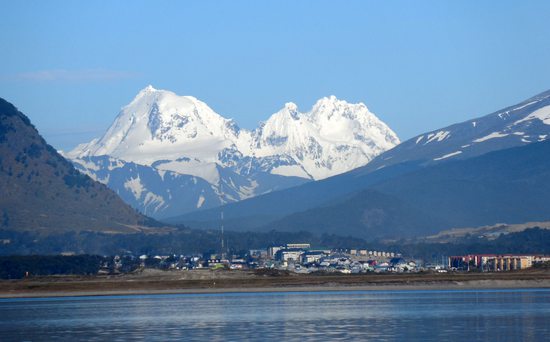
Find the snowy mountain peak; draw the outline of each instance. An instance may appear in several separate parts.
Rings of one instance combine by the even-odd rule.
[[[286,102],[284,108],[287,109],[289,111],[297,111],[297,107],[298,108],[296,104],[292,102]]]
[[[219,150],[230,146],[235,139],[238,129],[231,121],[220,116],[203,102],[191,96],[179,96],[170,91],[154,89],[151,85],[141,91],[128,105],[123,108],[107,132],[98,140],[77,148],[70,153],[71,156],[94,156],[107,155],[142,164],[148,165],[160,159],[176,159],[182,156],[200,157],[213,163]]]
[[[282,109],[275,113],[271,115],[271,117],[266,121],[260,124],[260,126],[267,124],[267,123],[276,121],[283,125],[290,121],[299,120],[300,113],[296,104],[292,102],[287,102]]]
[[[399,140],[393,131],[368,110],[364,104],[350,104],[333,96],[319,99],[309,112],[300,113],[294,104],[286,104],[284,108],[270,117],[260,128],[261,132],[255,135],[255,155],[263,157],[278,155],[286,155],[297,161],[301,168],[294,173],[290,172],[286,166],[285,174],[300,176],[305,172],[308,176],[314,179],[321,179],[347,171],[367,163],[378,154],[397,145]]]
[[[362,114],[366,115],[373,116],[373,114],[369,112],[368,108],[362,103],[353,104],[348,102],[344,100],[341,100],[332,95],[331,96],[322,98],[316,102],[312,109],[311,113],[323,113],[330,116],[334,114],[347,116],[350,117],[356,114]]]
[[[300,113],[298,112],[298,108],[296,104],[292,102],[287,102],[284,107],[284,112],[288,114],[289,116],[295,120],[298,120],[298,116]]]
[[[123,107],[111,126],[103,136],[81,145],[66,155],[84,172],[113,188],[135,207],[151,215],[166,215],[177,211],[209,207],[239,200],[313,180],[323,179],[364,165],[377,155],[399,143],[396,134],[362,104],[350,104],[333,96],[319,99],[309,112],[299,112],[297,104],[289,102],[253,131],[240,129],[234,121],[220,116],[205,103],[192,96],[180,96],[170,91],[156,89],[149,85],[140,91],[129,104]],[[189,197],[189,204],[182,199]]]
[[[143,165],[158,165],[158,161],[164,161],[162,169],[201,177],[200,165],[216,163],[226,166],[237,167],[239,158],[252,158],[262,165],[262,170],[278,174],[316,179],[322,179],[366,164],[376,155],[395,146],[399,141],[395,133],[366,108],[365,104],[351,104],[332,96],[319,99],[308,113],[300,113],[295,103],[289,102],[253,132],[242,130],[231,120],[222,117],[201,101],[191,96],[179,96],[170,91],[155,89],[150,85],[140,91],[130,103],[123,108],[108,131],[100,138],[79,146],[68,154],[72,158],[107,155]],[[257,159],[268,158],[272,161],[267,164]]]
[[[161,90],[159,90],[155,88],[151,85],[149,85],[142,89],[141,89],[131,102],[127,105],[130,105],[135,102],[142,98],[147,97],[152,98],[150,97],[155,96],[155,93],[159,92],[164,92]]]
[[[145,88],[140,91],[140,93],[142,93],[153,92],[157,90],[153,86],[149,84],[149,85],[145,87]]]
[[[337,96],[331,95],[330,96],[326,96],[319,99],[313,106],[314,109],[320,107],[325,106],[329,106],[334,107],[340,105],[345,105],[350,104],[344,100],[341,100],[336,97]]]
[[[347,103],[346,101],[340,100],[334,95],[329,95],[331,96],[326,96],[319,99],[313,107],[315,108],[317,106],[334,104],[340,102]]]

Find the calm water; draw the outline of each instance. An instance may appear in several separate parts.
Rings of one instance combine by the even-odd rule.
[[[122,296],[19,299],[0,299],[0,341],[57,341],[61,340],[112,341],[136,340],[159,341],[177,340],[186,341],[200,340],[205,341],[267,341],[272,340],[293,341],[316,340],[428,341],[550,341],[550,290],[472,290],[468,291],[403,291],[274,293]]]

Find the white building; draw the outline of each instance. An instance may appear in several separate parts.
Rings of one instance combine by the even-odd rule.
[[[281,261],[286,262],[290,261],[299,262],[304,251],[300,250],[296,250],[292,249],[294,250],[281,250],[276,253],[279,257],[278,259]]]

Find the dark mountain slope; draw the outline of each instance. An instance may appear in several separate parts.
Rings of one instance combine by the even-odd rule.
[[[365,188],[387,179],[419,169],[420,167],[417,163],[411,162],[392,166],[380,171],[376,171],[359,177],[353,173],[348,173],[316,182],[312,182],[296,187],[279,191],[223,206],[226,228],[233,230],[247,230],[254,229],[276,219],[284,217],[290,213],[302,211],[322,205],[328,205],[341,197]],[[164,220],[171,223],[184,223],[195,228],[211,228],[219,225],[220,207],[207,210],[199,211],[184,215]]]
[[[550,220],[550,141],[546,141],[489,153],[475,158],[447,162],[416,171],[373,185],[369,189],[343,199],[335,205],[320,207],[291,215],[270,224],[264,228],[292,231],[302,230],[316,232],[346,234],[364,238],[395,237],[410,237],[429,234],[452,227],[478,226],[499,223],[517,223]]]
[[[431,211],[445,217],[455,226],[476,226],[501,222],[517,223],[550,218],[550,157],[550,141],[546,141],[489,153],[485,155],[462,161],[449,162],[417,172],[377,185],[375,189],[402,199],[408,202],[414,202],[416,206],[422,210]]]
[[[293,232],[298,231],[306,231],[319,234],[336,234],[371,239],[390,236],[407,237],[413,232],[421,230],[431,232],[441,226],[448,226],[446,221],[428,212],[423,212],[414,205],[391,195],[385,194],[376,190],[369,189],[360,192],[339,203],[333,205],[314,208],[307,211],[293,214],[272,223],[262,229]]]
[[[73,166],[44,141],[28,118],[7,101],[0,98],[0,229],[19,231],[27,230],[46,233],[69,231],[136,232],[142,229],[144,225],[156,224],[156,222],[138,213],[126,204],[113,192],[103,185],[76,171]]]

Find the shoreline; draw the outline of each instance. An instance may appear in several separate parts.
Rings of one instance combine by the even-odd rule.
[[[54,298],[77,297],[122,296],[145,295],[170,295],[187,294],[191,295],[210,294],[231,294],[254,293],[289,293],[312,292],[348,292],[409,291],[436,291],[483,290],[493,290],[550,289],[550,284],[541,285],[527,284],[499,285],[486,285],[452,284],[439,286],[429,285],[400,285],[378,286],[308,286],[286,287],[267,287],[245,288],[214,288],[192,289],[152,290],[99,291],[42,292],[16,293],[0,293],[0,299],[33,298]]]
[[[333,276],[306,276],[296,275],[280,277],[260,277],[245,273],[238,274],[208,273],[209,279],[187,279],[176,273],[146,275],[109,277],[49,277],[19,280],[0,280],[0,299],[19,298],[40,298],[137,295],[198,294],[255,293],[350,291],[457,290],[550,289],[550,273],[544,273],[455,274],[440,276],[428,274],[386,275],[380,276],[376,275],[352,276],[343,275]]]

